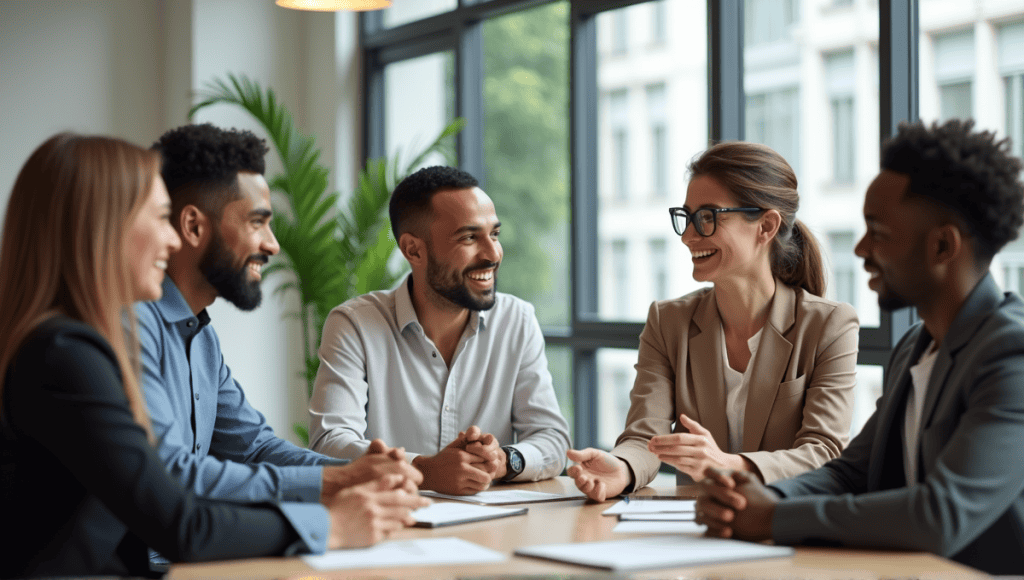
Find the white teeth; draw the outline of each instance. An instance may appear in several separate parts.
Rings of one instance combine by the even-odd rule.
[[[708,250],[704,251],[692,251],[692,256],[695,258],[701,258],[709,256],[715,253],[716,250]]]
[[[158,260],[154,262],[155,267],[165,270],[167,267],[167,261],[165,260]]]
[[[481,273],[476,273],[468,274],[468,277],[475,280],[484,281],[490,280],[493,276],[493,270],[489,270]]]
[[[251,263],[248,267],[257,273],[260,273],[262,269],[262,264],[258,263]]]

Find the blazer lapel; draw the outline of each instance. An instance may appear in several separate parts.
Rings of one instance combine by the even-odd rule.
[[[795,323],[795,292],[780,281],[776,281],[776,291],[770,308],[768,320],[762,330],[760,341],[755,354],[751,362],[749,388],[744,415],[742,450],[746,452],[758,451],[780,384],[790,361],[793,344],[783,336]]]
[[[721,348],[722,338],[721,322],[716,303],[714,288],[704,296],[695,310],[692,321],[698,328],[698,333],[689,339],[689,350],[687,358],[692,373],[696,402],[699,416],[694,418],[711,433],[719,447],[728,447],[728,432],[725,405],[725,392],[722,365],[725,355]]]

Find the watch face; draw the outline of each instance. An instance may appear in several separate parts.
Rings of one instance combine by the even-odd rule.
[[[510,457],[511,466],[514,471],[518,473],[523,470],[523,459],[521,455],[518,451],[513,451]]]

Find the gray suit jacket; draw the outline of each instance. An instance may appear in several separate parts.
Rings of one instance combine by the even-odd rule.
[[[809,473],[771,485],[786,498],[777,505],[772,524],[773,539],[781,543],[825,541],[844,545],[925,550],[995,574],[1024,574],[1024,301],[1014,293],[1002,294],[989,275],[975,287],[953,322],[939,351],[927,389],[917,453],[919,481],[905,482],[902,427],[907,396],[911,389],[910,370],[932,339],[921,324],[911,329],[893,351],[884,390],[873,416],[840,457]]]

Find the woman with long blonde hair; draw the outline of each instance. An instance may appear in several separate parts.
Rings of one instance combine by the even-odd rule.
[[[241,505],[196,498],[169,476],[150,441],[146,407],[139,388],[132,301],[159,299],[168,257],[181,243],[169,222],[170,200],[159,174],[160,155],[117,139],[58,134],[36,149],[19,173],[7,207],[0,256],[0,506],[8,531],[0,564],[0,577],[85,574],[150,575],[147,546],[176,562],[266,555],[370,544],[382,523],[349,519],[363,499],[397,482],[376,482],[342,491],[324,513],[331,521],[330,538],[299,538],[288,517],[323,509],[318,505]],[[410,509],[423,504],[416,495],[397,489],[386,492],[394,502],[380,519],[392,530],[411,523]]]

